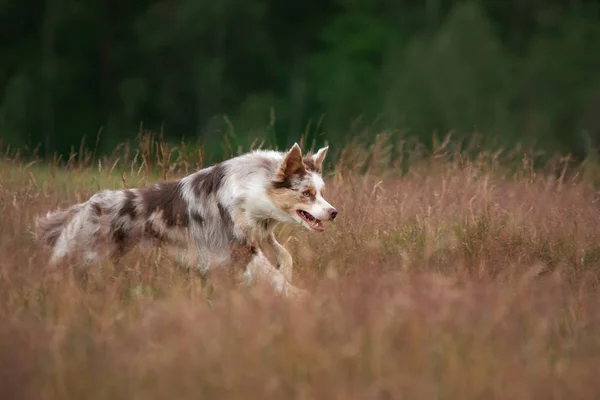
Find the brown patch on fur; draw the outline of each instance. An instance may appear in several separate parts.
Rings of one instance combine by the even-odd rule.
[[[284,178],[282,179],[278,177],[278,179],[274,181],[273,182],[273,188],[278,189],[292,189],[292,180],[288,178]]]
[[[299,170],[293,175],[287,176],[283,176],[280,171],[276,176],[274,180],[271,182],[271,186],[276,189],[294,189],[294,186],[300,183],[306,176],[306,169],[303,168]]]
[[[114,260],[116,260],[124,255],[133,245],[132,241],[130,239],[130,230],[125,230],[123,226],[119,226],[111,225],[111,238],[114,245],[114,250],[112,251],[111,258]]]
[[[125,190],[124,195],[125,193],[125,200],[119,212],[119,217],[126,216],[130,217],[132,220],[136,218],[137,212],[135,205],[134,200],[137,196],[132,190]]]
[[[276,189],[292,189],[292,183],[290,179],[286,178],[282,179],[284,180],[277,180],[273,182],[272,186]]]
[[[192,220],[193,220],[200,225],[201,225],[204,223],[204,219],[200,213],[195,210],[193,210],[190,212],[190,216]]]
[[[217,205],[222,222],[223,222],[224,228],[229,234],[233,233],[234,222],[230,214],[226,208],[220,203],[217,204]]]
[[[296,193],[292,191],[280,188],[268,188],[267,191],[267,195],[275,205],[286,212],[290,212],[298,202],[298,198]]]
[[[158,211],[161,212],[166,225],[171,227],[178,226],[187,227],[189,223],[188,208],[186,203],[181,194],[179,185],[180,181],[171,181],[158,184],[158,188],[154,187],[146,188],[140,191],[141,198],[146,208],[146,218]]]
[[[186,240],[189,239],[186,227],[182,227],[181,225],[173,227],[168,225],[165,219],[163,212],[159,211],[146,221],[143,226],[142,231],[145,240],[150,240],[156,247],[166,243],[173,244],[180,246],[185,246]]]
[[[194,193],[199,198],[202,194],[209,195],[217,191],[221,186],[223,182],[225,175],[225,171],[224,167],[220,164],[216,164],[208,171],[204,171],[198,172],[192,180],[192,184]]]
[[[303,157],[303,162],[305,166],[305,168],[309,171],[320,172],[320,170],[317,166],[312,158],[312,155],[307,155]]]
[[[155,226],[155,222],[152,220],[148,220],[144,225],[144,234],[145,232],[147,238],[156,239],[157,241],[161,241],[164,237],[164,233],[163,229],[157,229]]]
[[[135,220],[138,214],[133,200],[138,196],[131,190],[124,190],[125,199],[119,210],[116,218],[111,222],[110,227],[111,240],[113,244],[113,250],[111,253],[111,259],[115,261],[122,257],[126,253],[137,243],[133,236],[131,226],[126,226],[123,217],[128,217],[131,221]]]
[[[103,209],[101,205],[97,203],[93,203],[91,204],[92,210],[92,216],[96,217],[100,217],[103,213]]]

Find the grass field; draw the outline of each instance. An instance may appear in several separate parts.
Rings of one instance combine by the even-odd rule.
[[[190,172],[199,164],[197,155],[169,156],[171,150],[145,143],[101,161],[80,154],[60,164],[29,163],[9,150],[0,163],[0,399],[243,399],[596,399],[600,394],[600,210],[593,169],[559,160],[534,171],[531,159],[515,152],[511,158],[483,153],[469,158],[442,146],[433,154],[410,160],[408,171],[401,176],[398,158],[390,158],[390,147],[383,141],[368,149],[347,147],[335,165],[328,167],[326,197],[340,212],[338,219],[319,235],[295,227],[279,229],[278,236],[295,258],[295,283],[313,293],[308,301],[299,303],[282,300],[260,287],[238,287],[224,275],[205,282],[192,272],[181,269],[158,251],[130,253],[119,268],[107,262],[103,267],[85,271],[77,267],[52,272],[45,268],[48,253],[36,245],[30,232],[35,214],[85,199],[98,189],[148,184]]]

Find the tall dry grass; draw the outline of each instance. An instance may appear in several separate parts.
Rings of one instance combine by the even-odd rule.
[[[111,157],[99,160],[85,151],[51,165],[26,162],[12,152],[1,161],[0,186],[0,399],[155,399],[180,398],[327,399],[405,398],[418,399],[536,399],[597,398],[600,392],[600,301],[598,279],[600,268],[600,216],[597,192],[579,167],[562,160],[539,171],[532,168],[532,159],[515,153],[511,163],[498,154],[479,153],[469,157],[444,142],[433,154],[414,158],[418,148],[377,139],[369,149],[355,145],[338,152],[337,163],[328,170],[326,198],[340,210],[339,219],[321,235],[285,227],[277,234],[294,256],[296,283],[313,293],[303,304],[286,301],[259,287],[242,288],[223,278],[205,283],[194,273],[182,269],[156,251],[131,253],[120,268],[107,263],[101,268],[83,271],[79,266],[52,272],[45,269],[47,253],[36,246],[29,231],[34,216],[56,206],[81,201],[101,187],[135,186],[187,173],[202,164],[202,153],[171,148],[145,137],[137,147],[122,148]],[[400,175],[401,165],[411,167]]]

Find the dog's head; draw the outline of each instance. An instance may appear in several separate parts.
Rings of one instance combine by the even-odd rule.
[[[303,157],[299,144],[295,144],[286,154],[281,163],[268,191],[269,196],[276,207],[283,211],[283,222],[293,222],[300,223],[310,231],[324,231],[323,221],[331,221],[335,219],[338,213],[336,209],[323,198],[324,182],[321,175],[323,163],[329,147],[322,148],[313,155],[307,155]]]

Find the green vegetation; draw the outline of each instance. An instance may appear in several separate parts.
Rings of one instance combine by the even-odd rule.
[[[110,152],[117,144],[135,137],[141,123],[151,131],[164,131],[164,139],[175,144],[182,139],[203,147],[216,158],[229,153],[219,145],[226,136],[234,146],[248,146],[256,136],[279,148],[290,145],[304,132],[310,141],[344,143],[369,126],[376,132],[399,131],[430,145],[430,137],[435,131],[441,136],[453,130],[455,139],[468,139],[474,130],[480,133],[487,148],[524,146],[551,153],[570,153],[579,160],[596,151],[599,142],[600,124],[597,111],[600,101],[600,1],[518,0],[406,0],[400,1],[324,0],[225,0],[214,2],[190,0],[137,2],[50,0],[42,1],[8,2],[0,7],[0,29],[5,40],[0,52],[0,139],[33,152],[40,144],[40,153],[51,157],[55,150],[66,156],[85,134],[88,148],[96,148],[97,133],[101,130],[97,151]]]

